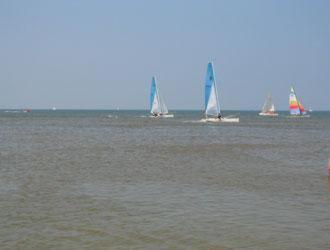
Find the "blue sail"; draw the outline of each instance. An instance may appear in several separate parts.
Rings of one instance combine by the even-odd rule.
[[[168,110],[164,101],[159,91],[156,81],[156,77],[154,76],[152,79],[151,89],[150,96],[150,113],[152,113],[154,115],[166,115],[168,114]],[[173,115],[172,116],[173,118]]]
[[[205,81],[205,110],[206,108],[209,100],[212,84],[213,86],[214,78],[214,73],[212,63],[209,63],[207,67],[207,71]]]
[[[220,112],[220,108],[218,99],[218,95],[215,80],[215,75],[213,67],[213,64],[210,62],[207,67],[207,71],[205,81],[205,109],[206,115],[208,115],[217,116]]]
[[[153,104],[157,89],[156,86],[156,81],[155,77],[152,77],[151,91],[150,94],[150,107],[151,111],[152,109]]]

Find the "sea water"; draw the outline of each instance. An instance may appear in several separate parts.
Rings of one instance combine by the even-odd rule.
[[[12,113],[1,110],[0,118],[0,249],[9,249],[201,249],[330,249],[330,181],[327,176],[327,163],[330,156],[330,112],[313,112],[310,118],[287,118],[288,112],[281,112],[278,118],[259,117],[256,112],[233,111],[226,114],[237,114],[241,119],[239,124],[222,123],[218,124],[198,122],[203,116],[202,111],[174,111],[175,117],[166,119],[150,118],[147,111],[33,111],[29,113]]]

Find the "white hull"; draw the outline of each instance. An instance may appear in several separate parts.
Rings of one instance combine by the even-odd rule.
[[[287,116],[290,118],[308,118],[311,116],[307,114],[305,115],[293,115]]]
[[[160,114],[156,116],[151,115],[150,117],[155,118],[173,118],[174,116],[174,114]]]
[[[261,112],[260,114],[259,112],[259,116],[276,117],[280,114],[276,113],[265,113]]]
[[[213,118],[209,117],[201,120],[204,122],[224,122],[233,123],[237,123],[239,122],[239,118],[231,118],[227,117],[217,118]]]

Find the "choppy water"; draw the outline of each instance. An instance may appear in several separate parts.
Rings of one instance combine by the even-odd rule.
[[[29,113],[7,113],[0,110],[0,248],[5,249],[42,249],[46,248],[67,249],[136,249],[326,249],[330,249],[330,182],[326,175],[327,160],[330,156],[330,112],[313,112],[310,119],[289,119],[284,112],[280,118],[259,118],[256,112],[238,112],[241,119],[240,124],[206,124],[195,122],[202,117],[201,112],[175,112],[175,118],[155,119],[144,117],[148,113],[141,111],[35,111]]]

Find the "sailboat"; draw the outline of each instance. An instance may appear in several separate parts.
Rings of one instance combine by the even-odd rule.
[[[156,78],[154,77],[153,76],[152,80],[150,98],[150,112],[152,115],[152,117],[174,117],[174,115],[173,114],[169,114],[163,98],[162,97],[159,91],[158,87],[156,83]]]
[[[290,113],[290,117],[309,117],[309,116],[305,110],[301,102],[297,99],[294,88],[291,86],[289,98],[289,105]]]
[[[266,116],[273,117],[278,116],[278,113],[275,112],[275,106],[273,102],[272,103],[272,98],[270,94],[269,94],[266,99],[261,112],[258,114],[261,116]]]
[[[207,71],[205,81],[205,119],[203,119],[203,121],[210,122],[239,122],[239,118],[235,118],[231,116],[229,117],[224,117],[221,115],[220,106],[215,78],[215,75],[212,62],[210,62],[207,67]]]

